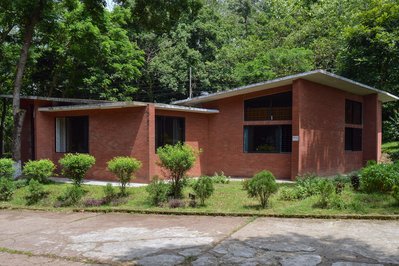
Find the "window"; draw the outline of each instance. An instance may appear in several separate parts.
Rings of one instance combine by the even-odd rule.
[[[156,140],[156,148],[161,147],[167,144],[173,145],[179,142],[185,142],[185,122],[184,118],[178,117],[160,116],[156,116],[156,122],[155,126],[156,134],[155,136]]]
[[[347,127],[346,129],[345,127],[345,150],[350,151],[361,151],[362,149],[362,129],[360,128],[351,128]]]
[[[56,118],[56,152],[81,153],[89,153],[88,142],[88,116],[78,116],[76,117],[68,117]]]
[[[287,93],[282,93],[251,99],[245,101],[244,104],[245,121],[251,121],[274,120],[291,120],[292,114],[292,92],[285,92]]]
[[[348,100],[346,100],[345,111],[345,123],[348,124],[362,124],[362,103],[354,101]]]
[[[278,153],[291,152],[292,134],[292,129],[291,125],[278,125],[274,126],[244,126],[244,152],[249,153]]]

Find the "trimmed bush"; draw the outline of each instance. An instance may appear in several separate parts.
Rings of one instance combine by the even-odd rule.
[[[171,182],[171,188],[170,193],[173,198],[182,198],[182,191],[185,185],[184,181],[187,171],[191,169],[196,161],[196,157],[199,152],[194,150],[191,146],[184,144],[179,143],[175,145],[166,145],[157,149],[157,152],[160,160],[158,164],[166,171]]]
[[[274,175],[269,171],[263,170],[246,182],[244,182],[243,187],[247,192],[249,197],[258,199],[260,204],[262,208],[267,208],[268,200],[271,195],[276,192],[278,188]]]
[[[361,177],[360,182],[361,189],[368,193],[373,193],[375,192],[384,193],[392,191],[393,187],[399,178],[399,168],[397,164],[384,164],[368,163],[368,165],[362,169],[360,173]]]
[[[50,180],[47,179],[52,176],[56,167],[52,161],[47,159],[42,159],[44,160],[30,161],[29,161],[24,165],[23,170],[23,174],[28,180],[33,179],[38,181],[42,183],[46,183]]]
[[[196,181],[192,186],[196,196],[197,197],[201,200],[200,201],[201,205],[205,205],[205,200],[207,199],[213,194],[214,190],[213,181],[211,177],[206,176],[202,176],[197,180]]]
[[[83,180],[87,172],[95,163],[95,158],[88,154],[67,154],[58,161],[62,167],[62,174],[66,177],[72,179],[75,185],[79,186]]]
[[[0,178],[4,178],[13,179],[15,173],[14,162],[12,159],[7,158],[3,158],[1,159],[0,160]]]
[[[46,197],[48,194],[49,193],[44,190],[44,186],[38,181],[34,179],[30,179],[27,191],[28,193],[25,198],[27,202],[28,205],[36,204],[38,202],[42,199]]]
[[[13,181],[9,178],[1,177],[0,180],[0,201],[7,201],[11,200],[15,190],[15,187]]]
[[[152,181],[150,183],[146,188],[148,195],[149,200],[153,206],[160,206],[163,202],[167,202],[170,188],[170,185],[165,182],[157,177],[153,177]]]
[[[142,164],[140,161],[134,158],[130,157],[114,157],[113,159],[107,162],[108,168],[107,166],[108,171],[109,171],[116,175],[121,185],[120,190],[121,188],[121,193],[123,196],[127,195],[126,190],[126,184],[134,178],[133,174],[139,169],[141,168]]]
[[[63,194],[58,197],[57,196],[57,201],[55,205],[55,207],[65,207],[77,205],[85,194],[85,191],[80,186],[74,185],[70,187],[69,187],[65,190]]]

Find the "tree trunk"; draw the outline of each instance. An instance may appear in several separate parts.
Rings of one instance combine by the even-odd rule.
[[[13,100],[13,117],[14,121],[13,134],[12,153],[14,161],[16,162],[17,171],[17,177],[20,173],[21,165],[21,136],[23,121],[25,116],[26,110],[20,109],[20,95],[24,72],[28,56],[29,49],[31,45],[35,27],[39,19],[43,4],[43,2],[39,0],[38,4],[31,14],[25,26],[24,33],[23,43],[21,51],[19,60],[17,66],[15,79],[14,83]]]
[[[7,113],[7,100],[8,99],[4,98],[2,100],[2,112],[0,120],[0,157],[3,157],[4,153],[4,139],[5,121]]]

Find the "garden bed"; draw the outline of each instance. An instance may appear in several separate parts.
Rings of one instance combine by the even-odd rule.
[[[266,209],[261,209],[257,200],[248,198],[247,194],[242,188],[241,182],[231,182],[227,184],[215,184],[215,189],[214,193],[206,202],[205,206],[189,207],[170,208],[167,205],[162,207],[154,207],[149,200],[145,187],[126,188],[129,194],[125,201],[116,206],[106,205],[95,207],[85,207],[81,204],[71,207],[65,207],[55,208],[54,205],[58,198],[72,184],[48,184],[44,185],[45,190],[49,192],[48,196],[35,204],[28,206],[25,197],[27,194],[27,187],[23,187],[16,190],[11,200],[7,202],[0,202],[0,208],[17,208],[32,209],[54,211],[82,211],[148,213],[171,214],[219,215],[250,216],[304,217],[325,218],[331,217],[346,218],[356,218],[395,219],[399,217],[399,207],[393,198],[388,194],[382,194],[376,193],[368,194],[354,191],[347,185],[341,195],[346,207],[342,209],[324,209],[315,207],[317,200],[317,196],[313,196],[300,200],[287,201],[279,199],[279,193],[275,194],[270,198],[269,205]],[[83,188],[86,192],[82,201],[83,202],[87,199],[99,199],[103,197],[103,187],[90,185],[86,187],[84,184]],[[188,194],[193,192],[189,187],[184,190],[185,197],[188,201]],[[279,188],[293,186],[293,184],[278,184]]]

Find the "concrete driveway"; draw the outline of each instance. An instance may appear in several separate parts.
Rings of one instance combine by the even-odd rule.
[[[339,265],[399,264],[399,221],[328,220],[260,218],[256,219],[239,217],[174,216],[119,214],[72,213],[61,213],[1,210],[0,215],[0,265],[81,265],[85,264],[162,265]]]

